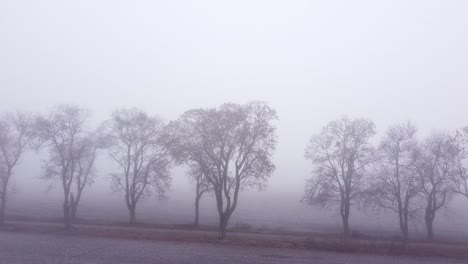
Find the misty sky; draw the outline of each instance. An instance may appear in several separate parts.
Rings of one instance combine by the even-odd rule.
[[[275,157],[277,168],[269,184],[269,195],[291,194],[293,200],[298,201],[303,191],[304,180],[310,173],[311,167],[303,157],[305,147],[310,137],[329,121],[343,115],[371,118],[376,124],[378,132],[382,133],[388,125],[409,120],[413,121],[424,136],[433,130],[451,130],[468,125],[468,2],[463,0],[361,1],[278,1],[274,0],[254,1],[155,1],[145,0],[133,1],[99,0],[64,1],[2,0],[0,4],[0,111],[19,109],[43,112],[58,103],[75,103],[91,109],[96,122],[107,118],[116,107],[136,106],[169,120],[175,119],[187,109],[214,106],[227,102],[245,103],[250,100],[268,101],[278,112],[279,143]],[[184,176],[174,175],[175,184]]]

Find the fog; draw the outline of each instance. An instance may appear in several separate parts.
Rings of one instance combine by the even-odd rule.
[[[77,104],[91,110],[93,124],[106,120],[116,108],[135,106],[169,121],[176,119],[185,111],[194,108],[218,106],[226,102],[245,103],[252,100],[267,101],[278,113],[278,143],[274,158],[276,169],[264,192],[248,191],[241,194],[239,204],[231,223],[242,222],[257,226],[279,227],[297,230],[339,229],[341,220],[334,210],[322,209],[301,204],[306,179],[311,176],[312,166],[304,157],[304,150],[310,138],[329,122],[343,115],[368,118],[375,122],[377,129],[376,143],[390,125],[410,120],[416,124],[422,138],[434,131],[453,131],[468,124],[468,33],[467,1],[278,1],[274,0],[221,2],[217,1],[59,1],[27,1],[18,0],[0,2],[0,111],[24,110],[43,114],[55,105],[64,103]],[[44,153],[29,151],[23,158],[14,175],[14,190],[7,208],[8,214],[42,217],[61,217],[61,186],[50,187],[40,176]],[[192,221],[194,192],[186,176],[184,167],[176,167],[172,172],[172,187],[166,198],[151,197],[138,206],[137,216],[140,221],[159,223],[188,223]],[[81,218],[127,221],[128,213],[121,194],[113,192],[110,187],[109,173],[119,170],[103,150],[97,161],[98,176],[96,181],[84,194],[79,211]],[[436,220],[436,233],[460,234],[459,230],[468,230],[468,201],[456,198]],[[354,210],[351,217],[351,229],[398,232],[396,217],[385,213],[361,212]],[[215,224],[217,220],[213,197],[206,196],[202,201],[201,224]],[[422,218],[414,229],[424,233]]]

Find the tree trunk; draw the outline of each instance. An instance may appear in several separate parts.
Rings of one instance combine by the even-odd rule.
[[[220,229],[218,237],[219,240],[224,240],[226,236],[226,232],[225,227],[220,227]]]
[[[342,217],[343,229],[343,233],[344,237],[349,237],[349,215],[343,215]]]
[[[402,232],[403,240],[406,241],[407,241],[409,236],[408,233],[408,228],[407,224],[400,226],[401,232]]]
[[[429,241],[433,241],[434,240],[433,225],[433,220],[428,217],[426,217],[426,222],[425,220],[427,232],[427,237]]]
[[[64,221],[65,229],[69,230],[70,228],[71,230],[71,218],[70,209],[70,205],[68,197],[66,198],[65,199],[63,205]]]
[[[71,204],[71,209],[70,214],[72,223],[73,222],[77,221],[76,220],[77,207],[76,204]]]
[[[435,216],[435,212],[431,206],[432,202],[432,200],[428,205],[425,210],[425,221],[427,233],[427,237],[429,241],[433,241],[434,237],[433,230],[433,223]]]
[[[0,226],[4,225],[5,221],[6,208],[7,192],[8,188],[8,184],[10,177],[11,173],[11,169],[8,169],[6,177],[2,181],[2,190],[0,198]]]
[[[7,195],[6,194],[6,188],[3,188],[0,199],[0,226],[4,225],[5,219],[6,200]]]
[[[136,206],[131,206],[127,209],[129,209],[130,219],[129,218],[129,223],[130,225],[134,225],[136,222]]]
[[[226,217],[222,214],[219,219],[219,234],[218,239],[220,240],[224,240],[226,236],[226,232],[227,222]]]
[[[409,236],[408,235],[408,216],[406,212],[400,212],[399,218],[399,222],[400,228],[402,235],[404,241],[407,241]]]
[[[76,219],[77,207],[77,202],[74,197],[73,193],[71,193],[70,198],[71,201],[70,202],[71,216],[71,220],[73,223]]]
[[[199,205],[200,197],[196,197],[195,202],[195,213],[194,226],[197,227],[199,226]]]
[[[349,198],[345,198],[345,199],[346,200],[342,201],[341,210],[340,214],[341,213],[343,228],[343,235],[345,238],[349,237],[350,233],[349,228],[349,223],[350,207],[350,203]]]

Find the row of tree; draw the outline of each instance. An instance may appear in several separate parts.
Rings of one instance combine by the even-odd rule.
[[[457,131],[453,134],[443,133],[435,133],[424,140],[418,140],[416,127],[410,122],[389,127],[378,146],[374,146],[371,141],[376,133],[374,122],[364,119],[351,119],[344,117],[326,125],[319,134],[312,137],[306,151],[305,157],[313,162],[314,168],[313,176],[306,185],[304,200],[315,205],[337,205],[342,220],[344,236],[350,235],[349,219],[353,205],[363,205],[367,207],[382,208],[395,214],[404,240],[408,239],[409,232],[408,221],[423,212],[427,235],[431,241],[434,237],[433,224],[439,210],[446,206],[453,194],[459,194],[468,198],[468,128]]]
[[[93,183],[96,175],[95,162],[97,153],[104,149],[121,169],[111,175],[113,189],[123,192],[125,203],[129,212],[131,225],[136,222],[136,210],[138,202],[147,197],[155,190],[162,195],[171,185],[170,171],[173,165],[187,164],[190,169],[189,174],[194,183],[196,193],[195,202],[196,213],[195,224],[198,224],[198,211],[200,199],[205,192],[213,192],[219,217],[219,238],[224,239],[229,220],[237,206],[240,191],[253,187],[263,188],[274,167],[271,158],[276,145],[276,128],[273,123],[277,119],[275,111],[263,102],[251,102],[244,105],[228,103],[216,108],[209,108],[189,110],[178,119],[167,124],[160,119],[137,109],[120,109],[114,112],[110,118],[95,128],[91,126],[90,111],[74,105],[58,105],[45,115],[34,115],[17,112],[4,114],[0,120],[0,196],[1,200],[0,215],[0,225],[5,222],[5,212],[9,183],[14,173],[14,169],[27,149],[41,150],[49,152],[43,164],[43,179],[58,183],[63,189],[63,215],[65,228],[70,228],[77,215],[79,204],[85,188]]]
[[[0,224],[4,223],[9,184],[22,155],[28,148],[49,152],[43,164],[43,178],[61,185],[63,192],[63,212],[65,228],[70,228],[77,215],[79,204],[85,188],[93,183],[96,175],[95,160],[99,151],[105,150],[121,169],[111,175],[113,188],[123,194],[131,225],[136,222],[136,211],[138,203],[155,191],[162,195],[170,187],[172,166],[184,164],[189,167],[189,175],[195,190],[195,224],[198,225],[198,210],[201,197],[208,192],[214,193],[219,220],[219,237],[223,240],[230,219],[237,206],[240,191],[250,188],[263,189],[275,168],[271,158],[276,146],[276,112],[263,102],[251,102],[244,105],[228,103],[216,108],[205,108],[186,111],[177,120],[167,123],[136,108],[115,110],[110,118],[93,129],[89,111],[74,105],[58,105],[45,115],[34,115],[17,112],[4,114],[0,120]],[[337,205],[342,219],[344,236],[350,235],[349,218],[354,204],[386,209],[395,213],[404,239],[408,239],[408,222],[422,210],[429,239],[433,239],[433,225],[437,212],[447,204],[453,194],[461,194],[468,198],[468,176],[466,164],[468,157],[468,129],[463,129],[453,134],[436,133],[422,142],[417,137],[417,129],[410,123],[398,125],[389,128],[378,146],[374,146],[371,141],[376,134],[374,122],[364,119],[350,119],[345,117],[331,122],[312,138],[306,149],[305,157],[311,160],[314,166],[313,176],[306,184],[304,201],[321,205]]]

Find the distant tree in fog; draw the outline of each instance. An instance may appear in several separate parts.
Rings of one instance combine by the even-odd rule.
[[[72,191],[70,194],[70,200],[71,210],[70,214],[72,220],[75,220],[77,216],[78,206],[82,196],[83,191],[85,187],[90,185],[94,183],[94,179],[96,175],[95,162],[97,151],[106,147],[106,141],[101,134],[99,130],[97,130],[90,133],[79,140],[76,145],[77,145],[75,160],[76,165],[73,166],[76,168],[75,179],[75,187],[76,195],[74,195]]]
[[[375,176],[371,177],[370,182],[370,187],[366,195],[369,202],[387,210],[396,213],[398,217],[399,226],[404,239],[408,240],[408,224],[409,218],[415,215],[417,208],[417,197],[420,191],[419,179],[414,167],[417,161],[418,144],[416,137],[416,129],[411,123],[407,123],[390,127],[387,131],[379,147],[380,157],[377,167]]]
[[[175,137],[174,143],[171,148],[171,155],[178,164],[185,164],[189,166],[188,176],[190,181],[193,185],[195,190],[195,200],[194,204],[195,208],[194,226],[199,226],[199,214],[200,200],[205,193],[212,191],[212,186],[206,175],[211,171],[206,167],[209,162],[208,157],[205,155],[201,146],[197,145],[191,133],[191,127],[188,126],[188,122],[183,122],[177,121],[169,123],[168,128]]]
[[[452,165],[455,157],[452,142],[448,136],[444,134],[434,134],[426,140],[422,147],[418,158],[417,169],[421,191],[425,204],[425,210],[424,217],[428,239],[433,240],[434,236],[433,225],[437,212],[446,205],[451,196],[450,181],[452,169]]]
[[[136,223],[136,208],[139,201],[151,194],[151,187],[154,187],[161,195],[170,188],[170,172],[171,162],[169,150],[170,140],[165,132],[164,125],[160,119],[148,116],[144,111],[133,108],[131,109],[122,109],[114,112],[111,119],[107,123],[110,156],[117,162],[122,171],[111,175],[113,184],[115,190],[123,191],[125,201],[130,217],[129,222],[132,224]]]
[[[453,191],[457,194],[463,195],[464,197],[468,198],[468,126],[460,131],[456,131],[458,132],[450,139],[453,143],[455,157],[453,161],[451,177],[452,187]]]
[[[275,167],[271,160],[276,144],[276,127],[271,123],[277,119],[276,112],[266,104],[261,102],[252,102],[244,105],[229,103],[224,104],[218,108],[198,109],[187,111],[178,120],[181,136],[180,134],[177,141],[181,150],[182,159],[186,159],[189,163],[195,166],[197,173],[203,174],[209,182],[214,192],[219,218],[219,238],[224,240],[229,220],[238,204],[239,191],[253,187],[262,188]]]
[[[44,179],[60,183],[64,192],[63,211],[65,228],[69,229],[77,211],[78,205],[85,187],[91,184],[93,181],[94,162],[96,154],[96,150],[99,146],[96,136],[89,127],[89,111],[74,105],[60,105],[51,110],[48,115],[37,117],[35,124],[35,130],[37,134],[38,142],[38,148],[46,148],[49,155],[43,166],[44,170],[43,175]],[[74,188],[76,193],[73,193]]]
[[[329,204],[338,204],[339,208],[339,212],[342,220],[344,237],[349,235],[349,218],[353,202],[365,191],[366,181],[366,168],[376,159],[375,150],[370,143],[370,139],[375,135],[375,126],[372,121],[364,119],[350,119],[346,117],[342,117],[341,119],[333,121],[324,127],[320,133],[312,137],[305,151],[305,157],[311,161],[314,167],[313,176],[307,183],[305,191],[304,201],[314,204],[325,206]]]
[[[0,118],[0,225],[3,225],[5,220],[5,211],[8,194],[9,183],[14,173],[14,168],[19,162],[21,157],[27,148],[28,144],[33,136],[32,129],[32,118],[27,114],[17,112],[15,113],[5,113]]]
[[[199,213],[200,201],[203,195],[208,192],[212,191],[212,187],[204,171],[201,166],[193,165],[192,165],[189,171],[190,180],[194,186],[195,188],[195,211],[194,226],[198,226],[199,224]]]

